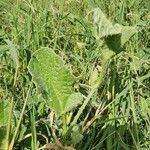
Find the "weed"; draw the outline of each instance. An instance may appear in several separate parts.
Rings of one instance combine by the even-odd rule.
[[[0,79],[0,149],[30,149],[34,150],[39,149],[64,149],[69,150],[73,149],[94,150],[104,149],[108,150],[133,149],[149,149],[150,143],[150,82],[150,48],[149,27],[150,23],[149,2],[140,0],[135,1],[103,0],[85,0],[81,1],[73,0],[60,1],[56,0],[52,1],[48,0],[1,0],[0,5],[0,72],[1,70]]]

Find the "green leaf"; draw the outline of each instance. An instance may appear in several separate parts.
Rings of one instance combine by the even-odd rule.
[[[0,55],[3,54],[8,50],[8,46],[6,45],[0,45]]]
[[[71,134],[71,143],[73,143],[75,145],[79,143],[83,138],[83,134],[82,136],[79,126],[74,126],[74,127]]]
[[[108,48],[104,48],[103,50],[102,48],[102,60],[106,62],[111,59],[111,58],[115,53],[109,49]]]
[[[110,50],[115,51],[113,52],[118,53],[124,50],[123,47],[126,42],[128,42],[131,37],[137,32],[136,27],[124,26],[117,24],[116,23],[115,28],[118,28],[120,33],[121,34],[108,35],[110,36],[105,37],[105,40]]]
[[[8,100],[0,100],[0,127],[5,126],[7,125],[9,116],[9,108],[10,106],[8,102],[6,101]]]
[[[46,99],[49,106],[49,107],[55,111],[60,114],[64,113],[68,111],[75,106],[76,106],[80,99],[78,94],[72,95],[70,94],[73,94],[73,85],[75,80],[73,76],[67,68],[63,61],[52,49],[46,48],[41,48],[34,53],[30,61],[28,68],[38,89],[42,94],[45,99]]]
[[[150,115],[150,110],[149,106],[150,106],[148,103],[148,100],[146,100],[143,98],[141,98],[140,103],[141,113],[143,116],[148,118],[148,115]]]
[[[91,73],[91,75],[89,79],[89,85],[92,87],[90,88],[95,88],[96,84],[95,84],[98,78],[99,73],[97,68],[95,68]]]
[[[69,96],[68,101],[66,107],[67,111],[71,110],[76,107],[80,104],[81,104],[82,100],[83,102],[83,97],[81,93],[77,92],[79,93],[73,93]]]
[[[11,57],[14,62],[15,67],[18,68],[19,66],[19,59],[18,55],[17,46],[11,42],[11,41],[7,39],[8,40],[5,40],[8,46],[9,52],[11,56]]]
[[[92,11],[94,12],[93,16],[94,28],[93,30],[96,38],[98,39],[100,38],[110,36],[108,35],[120,34],[120,28],[118,28],[114,27],[112,23],[107,19],[105,15],[101,10],[100,8],[96,8]]]
[[[128,41],[129,41],[130,38],[137,32],[136,27],[131,27],[133,26],[129,27],[131,26],[122,26],[121,29],[121,35],[122,33],[121,38],[121,46],[122,46]]]
[[[5,146],[7,141],[6,137],[7,131],[6,130],[7,126],[2,126],[4,127],[0,127],[0,150],[5,150]]]
[[[95,32],[97,32],[97,36],[100,38],[102,37],[106,37],[112,35],[122,34],[122,44],[123,44],[127,41],[128,41],[131,36],[136,32],[136,28],[134,27],[127,26],[123,26],[119,24],[117,24],[113,25],[107,18],[100,8],[96,8],[92,11],[94,12],[93,17],[93,21],[95,29]]]
[[[93,26],[92,31],[95,38],[98,39],[104,38],[105,39],[108,46],[110,50],[111,50],[117,53],[122,51],[123,49],[124,44],[134,35],[137,31],[136,27],[131,26],[125,26],[118,24],[113,25],[107,18],[103,12],[102,12],[100,8],[95,8],[93,11],[93,23],[92,21]]]
[[[7,99],[3,100],[5,99],[1,99],[0,102],[0,149],[5,149],[6,139],[6,137],[7,131],[6,131],[9,118],[10,104]]]

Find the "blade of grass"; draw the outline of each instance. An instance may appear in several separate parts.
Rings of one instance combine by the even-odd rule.
[[[28,90],[27,93],[24,103],[20,117],[20,118],[17,125],[16,129],[14,133],[10,144],[8,150],[12,150],[13,148],[14,143],[18,132],[19,130],[20,125],[23,118],[23,117],[27,103],[27,102],[29,98],[32,85],[32,82],[31,82]]]

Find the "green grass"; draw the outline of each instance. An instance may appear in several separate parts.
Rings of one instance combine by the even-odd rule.
[[[150,149],[150,52],[150,2],[141,0],[84,0],[82,1],[74,0],[2,0],[0,2],[0,99],[0,138],[0,149],[6,149],[10,150],[14,149],[23,150],[31,149],[34,150],[39,149],[48,143],[55,144],[55,146],[67,149],[65,146],[71,146],[79,150],[98,150],[102,149],[107,150],[126,150],[139,149],[146,150]],[[29,61],[31,60],[33,53],[42,47],[49,47],[64,60],[68,68],[77,79],[73,85],[74,91],[82,93],[84,99],[83,103],[62,117],[51,110],[32,81],[32,77],[28,69]],[[136,26],[138,30],[121,49],[117,46],[118,41],[112,36],[100,40],[96,39],[95,32],[96,29],[92,21],[92,9],[99,7],[107,17],[113,24],[117,23],[126,26]],[[91,81],[95,80],[97,73],[101,75],[96,83],[91,85]],[[4,125],[2,122],[2,118],[7,119]],[[114,49],[116,50],[112,57],[111,53]],[[105,53],[108,47],[112,50]],[[5,106],[9,106],[9,110],[5,110]]]

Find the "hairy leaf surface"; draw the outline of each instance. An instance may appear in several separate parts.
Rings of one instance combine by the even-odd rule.
[[[70,72],[65,65],[63,61],[52,49],[46,48],[41,48],[35,52],[29,64],[29,70],[38,89],[42,94],[47,101],[48,105],[55,111],[60,114],[64,113],[68,111],[69,111],[71,107],[72,109],[71,102],[69,106],[69,101],[73,101],[70,99],[70,95],[73,94],[73,85],[75,80],[73,76]],[[75,95],[76,96],[72,96],[74,101],[74,103],[79,103],[81,99]]]
[[[108,45],[109,43],[109,48],[114,51],[116,52],[119,51],[119,52],[123,50],[121,49],[126,42],[137,32],[137,30],[135,26],[125,26],[118,24],[113,25],[111,21],[110,22],[100,8],[96,8],[92,11],[94,12],[93,17],[93,35],[94,35],[96,39],[106,38],[107,42]]]

